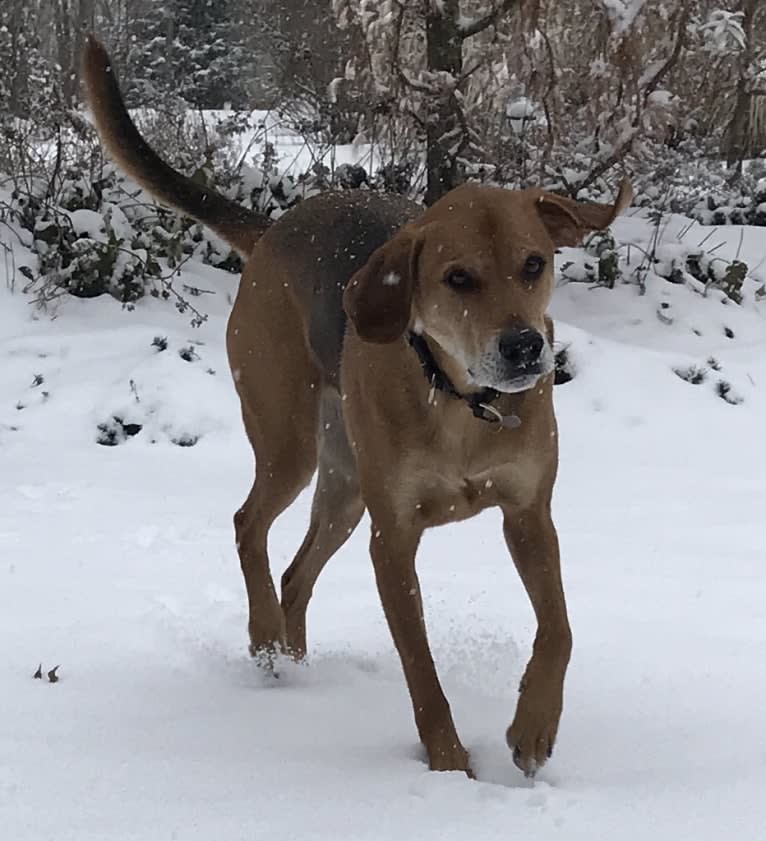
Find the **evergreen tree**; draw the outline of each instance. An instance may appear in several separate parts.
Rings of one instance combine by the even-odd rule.
[[[136,17],[131,24],[131,45],[127,56],[129,85],[126,93],[131,104],[152,104],[165,99],[169,95],[178,96],[191,106],[199,108],[222,108],[227,102],[237,108],[247,108],[249,104],[247,87],[255,73],[242,38],[242,21],[235,13],[239,4],[229,0],[166,0],[148,5],[145,13]]]
[[[39,120],[44,117],[50,117],[60,102],[60,90],[55,65],[42,54],[38,10],[24,0],[16,0],[0,6],[0,108],[0,119],[7,117],[35,117]]]

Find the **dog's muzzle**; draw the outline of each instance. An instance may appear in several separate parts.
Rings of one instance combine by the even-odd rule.
[[[502,332],[482,356],[479,364],[469,372],[476,383],[506,393],[521,392],[533,387],[541,377],[549,373],[553,368],[553,353],[544,335],[534,328],[524,327],[508,329]]]

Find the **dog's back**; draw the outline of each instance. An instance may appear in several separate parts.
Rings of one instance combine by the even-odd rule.
[[[327,193],[307,199],[294,208],[267,232],[262,243],[286,267],[294,297],[305,319],[305,329],[311,347],[329,383],[336,386],[346,319],[342,303],[344,289],[350,277],[365,264],[373,252],[392,237],[400,227],[422,210],[415,204],[401,197],[358,191]],[[252,268],[254,278],[259,274],[257,259]]]

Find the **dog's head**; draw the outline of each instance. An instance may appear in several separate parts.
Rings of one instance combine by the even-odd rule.
[[[540,190],[513,191],[467,184],[449,193],[372,254],[366,265],[351,278],[344,295],[344,307],[361,340],[385,344],[399,339],[408,329],[422,334],[434,343],[466,373],[466,380],[478,387],[491,387],[504,392],[524,391],[553,369],[553,354],[545,331],[545,314],[554,286],[553,264],[555,247],[578,245],[587,233],[608,227],[633,198],[630,185],[624,181],[614,206],[578,202]]]

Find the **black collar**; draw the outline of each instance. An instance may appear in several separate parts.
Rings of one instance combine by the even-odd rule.
[[[491,405],[502,393],[495,389],[487,387],[478,392],[467,394],[462,394],[457,390],[447,374],[439,366],[426,340],[422,335],[409,331],[408,336],[408,341],[417,354],[422,370],[432,389],[441,391],[466,403],[475,417],[490,423],[497,424],[501,427],[514,428],[520,426],[520,419],[514,414],[504,416]]]

